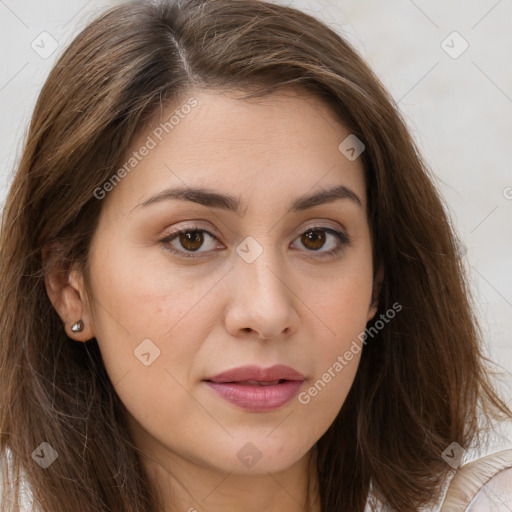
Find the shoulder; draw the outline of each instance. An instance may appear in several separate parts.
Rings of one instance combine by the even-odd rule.
[[[512,512],[512,449],[507,449],[473,461],[460,467],[452,479],[448,488],[440,512]]]
[[[428,512],[512,512],[512,449],[506,449],[472,461],[460,467],[452,476],[450,480],[445,482],[442,496],[436,504],[434,508],[430,507],[421,510]],[[370,491],[364,512],[392,512],[389,508],[377,500],[373,494],[372,483],[370,483]]]
[[[468,507],[466,512],[508,512],[512,511],[512,467],[499,472],[480,489]]]

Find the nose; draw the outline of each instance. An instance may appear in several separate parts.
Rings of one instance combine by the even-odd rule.
[[[273,255],[271,249],[266,249],[256,260],[249,263],[239,256],[235,258],[235,267],[230,273],[228,285],[229,291],[229,299],[226,307],[225,322],[226,328],[232,336],[240,338],[254,338],[264,340],[269,340],[290,337],[297,331],[300,321],[297,308],[301,301],[294,290],[297,286],[277,256]]]

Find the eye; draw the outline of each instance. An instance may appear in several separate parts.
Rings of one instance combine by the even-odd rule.
[[[193,254],[207,253],[215,249],[215,243],[216,237],[206,230],[195,227],[179,230],[167,236],[160,241],[170,252],[186,258],[194,258],[203,257]],[[334,257],[343,250],[346,246],[350,245],[351,239],[343,233],[328,227],[313,227],[303,232],[296,240],[299,240],[306,251],[320,254],[322,258]],[[325,247],[329,250],[320,250]]]
[[[350,245],[351,239],[343,233],[331,228],[323,227],[313,227],[303,232],[296,240],[300,240],[302,246],[306,248],[307,252],[316,252],[320,253],[322,258],[334,257],[343,250],[346,246]],[[327,246],[328,249],[323,251],[319,250]]]
[[[200,253],[208,251],[208,246],[206,251],[202,251],[198,250],[204,245],[206,239],[216,240],[216,237],[206,230],[197,228],[189,228],[187,229],[179,230],[159,241],[166,246],[170,252],[177,254],[184,257],[198,257],[188,253]],[[184,251],[175,246],[179,244]]]

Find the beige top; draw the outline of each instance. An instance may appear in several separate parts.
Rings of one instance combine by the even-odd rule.
[[[462,466],[458,469],[451,481],[439,512],[512,512],[512,449],[507,449],[473,461]]]
[[[456,470],[450,481],[445,484],[444,495],[434,507],[421,509],[425,512],[512,512],[512,449],[506,449],[475,460],[463,465]],[[392,512],[391,508],[379,502],[371,494],[364,512]]]

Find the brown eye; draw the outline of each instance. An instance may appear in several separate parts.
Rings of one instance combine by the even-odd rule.
[[[326,237],[325,232],[321,230],[311,230],[306,232],[302,236],[302,241],[304,246],[309,249],[313,250],[317,250],[323,247],[324,243],[325,245]]]
[[[331,228],[323,227],[315,227],[309,229],[301,234],[297,239],[305,250],[310,253],[318,253],[318,258],[325,258],[334,257],[352,243],[351,242],[351,238],[343,233]]]
[[[183,248],[189,251],[197,251],[201,247],[204,242],[204,237],[201,231],[181,231],[178,236],[179,241]]]
[[[196,253],[204,257],[203,253],[207,253],[216,248],[216,244],[215,243],[216,237],[206,230],[202,229],[185,229],[174,232],[160,241],[169,251],[183,257],[200,257],[193,254]]]

